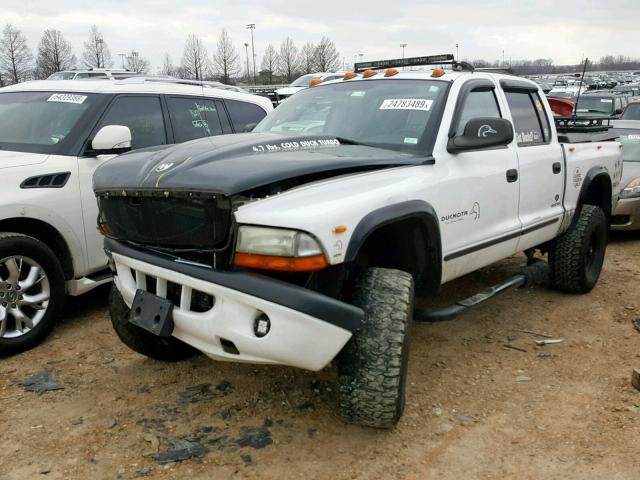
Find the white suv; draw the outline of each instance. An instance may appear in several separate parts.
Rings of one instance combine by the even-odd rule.
[[[0,289],[0,355],[7,355],[32,347],[47,336],[61,312],[65,294],[78,295],[111,280],[100,234],[95,230],[98,212],[91,181],[94,169],[116,154],[129,150],[183,142],[203,137],[245,131],[261,120],[272,108],[271,101],[261,97],[186,81],[133,78],[127,80],[55,81],[30,82],[0,89]]]

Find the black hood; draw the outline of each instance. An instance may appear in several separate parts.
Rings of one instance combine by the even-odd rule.
[[[429,159],[424,156],[373,147],[340,143],[334,136],[287,136],[269,133],[245,133],[204,138],[181,144],[140,150],[122,155],[110,160],[97,169],[92,180],[95,192],[130,190],[178,190],[222,193],[226,195],[232,195],[283,180],[326,173],[338,175],[348,172],[426,163]]]

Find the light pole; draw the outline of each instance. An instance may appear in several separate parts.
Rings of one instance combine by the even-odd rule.
[[[255,59],[254,38],[254,31],[256,27],[257,26],[253,23],[246,25],[246,28],[251,30],[251,44],[252,48],[253,64],[253,72],[254,84],[256,84],[256,68]]]
[[[98,64],[97,68],[105,68],[104,67],[103,47],[104,41],[103,39],[104,38],[100,37],[95,39],[96,45]],[[102,63],[102,67],[101,66]]]
[[[250,79],[249,59],[248,54],[248,45],[250,45],[246,42],[244,43],[246,55],[246,59],[247,79],[247,84],[249,85],[251,84]]]
[[[125,61],[126,53],[118,53],[118,57],[119,56],[121,57],[122,69],[125,69]]]
[[[404,65],[405,53],[405,48],[406,48],[408,44],[406,43],[401,43],[400,46],[402,49],[402,60],[403,70],[405,69]]]
[[[505,65],[505,52],[503,48],[502,53],[502,67],[506,66]]]
[[[457,43],[455,44],[456,50],[456,60],[459,60],[459,44]]]

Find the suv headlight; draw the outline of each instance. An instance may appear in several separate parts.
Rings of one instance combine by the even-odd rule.
[[[239,226],[234,265],[251,268],[284,271],[308,271],[319,270],[328,266],[323,250],[317,240],[309,234],[301,231],[266,227],[248,226]]]
[[[633,198],[640,197],[640,177],[634,179],[626,185],[620,194],[620,198]]]

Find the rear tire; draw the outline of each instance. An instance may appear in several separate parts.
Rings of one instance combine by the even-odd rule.
[[[366,316],[361,326],[338,357],[338,391],[339,413],[349,423],[378,428],[390,428],[398,422],[404,410],[410,332],[413,318],[414,283],[411,275],[403,271],[380,268],[370,268],[361,275],[355,285],[353,303],[365,310]]]
[[[157,336],[137,326],[130,323],[128,319],[130,310],[125,303],[118,289],[113,284],[109,298],[109,307],[112,324],[117,334],[123,343],[136,352],[151,358],[158,360],[173,362],[183,360],[193,356],[199,352],[192,347],[173,337],[165,338]]]
[[[608,228],[606,216],[600,207],[590,205],[584,205],[577,221],[567,233],[555,240],[549,251],[549,279],[552,287],[564,292],[582,294],[590,292],[597,282],[601,272],[608,240]]]
[[[16,233],[0,233],[0,356],[12,355],[35,347],[47,337],[62,314],[65,297],[65,279],[61,263],[53,252],[43,243],[32,237]]]

